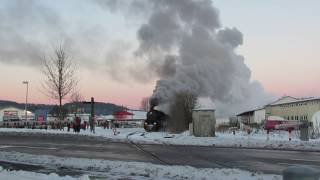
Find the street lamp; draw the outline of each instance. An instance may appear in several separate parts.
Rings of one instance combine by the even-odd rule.
[[[28,81],[24,81],[21,83],[26,84],[26,96],[25,109],[25,120],[27,120],[27,110],[28,96],[28,86],[29,82]]]

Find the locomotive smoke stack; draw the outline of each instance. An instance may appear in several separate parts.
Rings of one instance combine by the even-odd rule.
[[[154,110],[155,107],[159,105],[159,100],[156,98],[150,98],[149,102],[150,106],[150,111]]]

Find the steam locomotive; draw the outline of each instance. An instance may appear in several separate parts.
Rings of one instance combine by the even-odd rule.
[[[144,123],[144,129],[147,131],[161,131],[165,130],[167,123],[168,117],[169,116],[164,113],[160,111],[155,109],[155,106],[159,103],[149,103],[151,104],[151,108],[150,109],[147,113],[147,117],[145,122]]]

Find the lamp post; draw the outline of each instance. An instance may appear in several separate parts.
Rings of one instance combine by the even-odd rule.
[[[27,110],[28,96],[28,86],[29,82],[27,81],[23,81],[23,84],[26,84],[26,96],[25,109],[25,120],[27,120]]]

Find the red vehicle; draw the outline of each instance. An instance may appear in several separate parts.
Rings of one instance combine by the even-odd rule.
[[[298,129],[300,124],[300,122],[298,121],[289,120],[285,120],[281,118],[274,118],[270,117],[272,118],[267,118],[269,119],[265,122],[264,129],[269,130],[291,130]]]
[[[267,120],[265,124],[264,125],[264,129],[269,130],[275,130],[276,125],[283,123],[281,122],[283,121],[273,120]]]

